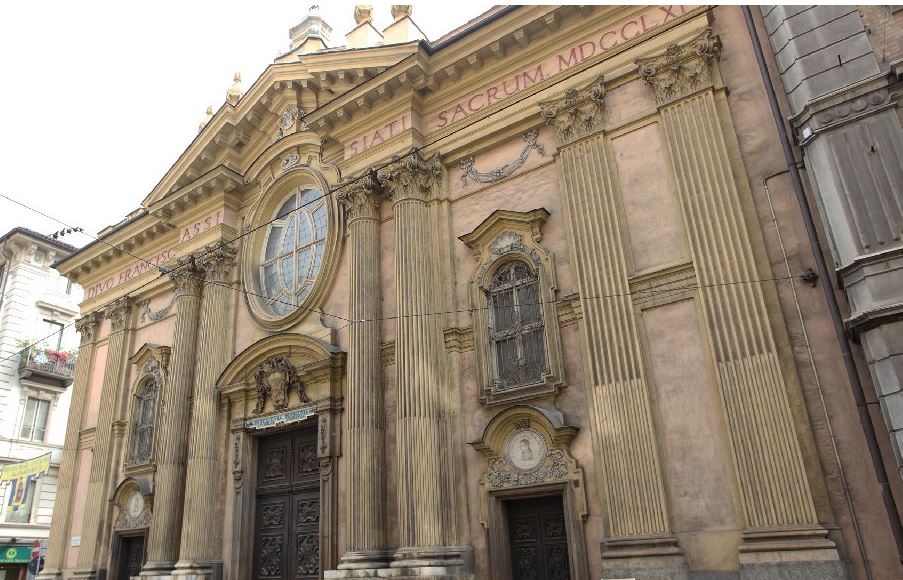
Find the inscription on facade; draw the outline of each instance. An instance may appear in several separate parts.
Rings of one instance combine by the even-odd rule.
[[[194,238],[217,225],[229,222],[225,211],[221,209],[184,227],[181,230],[178,244],[154,254],[148,256],[100,282],[86,288],[86,298],[90,300],[108,291],[141,275],[150,270],[158,268],[179,256],[178,246]]]
[[[383,125],[355,138],[349,142],[345,144],[344,158],[347,159],[364,151],[382,143],[387,140],[409,129],[413,126],[411,113],[407,112]]]

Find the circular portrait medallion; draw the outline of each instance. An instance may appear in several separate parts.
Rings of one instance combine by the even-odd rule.
[[[510,464],[517,469],[523,471],[529,471],[534,469],[540,465],[545,458],[547,451],[547,446],[545,440],[537,431],[528,428],[516,431],[509,439],[507,446],[507,459]]]

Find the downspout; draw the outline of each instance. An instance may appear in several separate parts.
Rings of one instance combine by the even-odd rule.
[[[856,403],[860,420],[881,491],[885,507],[897,548],[899,559],[903,562],[903,528],[888,480],[887,473],[880,452],[873,423],[869,414],[862,386],[847,336],[839,306],[831,283],[832,277],[827,267],[800,176],[777,100],[774,86],[769,75],[762,47],[758,37],[750,7],[743,4],[742,9],[763,83],[767,94],[776,127],[778,131],[788,169],[814,256],[823,291],[829,308],[836,336]]]

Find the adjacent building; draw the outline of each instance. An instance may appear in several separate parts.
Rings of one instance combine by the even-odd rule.
[[[9,465],[50,455],[50,471],[38,477],[26,475],[2,481],[3,502],[0,517],[0,579],[23,579],[35,540],[43,544],[48,538],[56,494],[58,473],[68,415],[79,341],[74,323],[84,294],[80,287],[63,277],[51,265],[56,261],[67,257],[77,249],[64,242],[25,228],[15,228],[0,237],[0,465]]]
[[[817,263],[791,182],[771,178],[789,171],[744,10],[734,6],[499,6],[433,42],[424,40],[408,6],[395,5],[392,25],[377,30],[369,6],[358,6],[344,44],[315,12],[290,30],[291,48],[244,91],[238,75],[225,101],[134,213],[56,266],[86,290],[78,325],[81,339],[44,578],[185,579],[409,578],[466,579],[900,578],[903,573],[890,516],[862,426],[821,278],[807,274]]]

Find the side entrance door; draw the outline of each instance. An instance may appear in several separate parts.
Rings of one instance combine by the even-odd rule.
[[[569,559],[565,519],[561,495],[510,501],[506,502],[512,567],[512,577],[516,580],[570,580]]]
[[[319,526],[320,516],[319,461],[316,450],[316,429],[305,429],[261,439],[258,450],[254,563],[253,570],[255,580],[303,580],[319,578]]]

